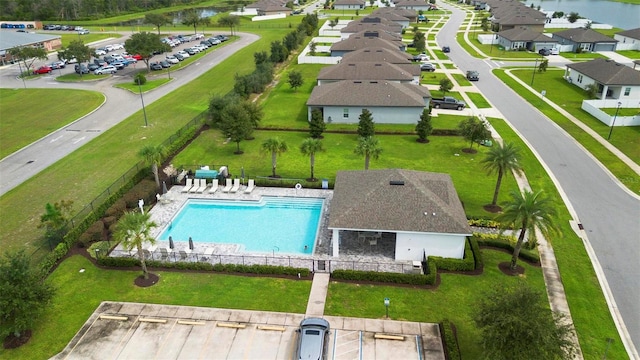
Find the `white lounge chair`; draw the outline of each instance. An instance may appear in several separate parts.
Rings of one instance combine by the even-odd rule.
[[[218,190],[219,186],[218,186],[219,184],[218,179],[213,179],[213,182],[211,187],[208,192],[208,193],[212,194],[216,192]]]
[[[181,250],[179,251],[180,257],[179,261],[186,260],[187,260],[188,256],[187,252],[185,250]]]
[[[200,179],[194,179],[194,183],[193,187],[189,190],[189,193],[196,193],[200,186]]]
[[[200,182],[200,187],[195,191],[198,193],[203,193],[206,189],[208,186],[206,179],[201,179]]]
[[[182,188],[181,192],[184,193],[189,192],[189,191],[193,186],[193,179],[189,178],[187,178],[186,181],[186,185]]]
[[[232,180],[228,178],[226,180],[226,185],[223,189],[222,191],[226,193],[227,193],[231,190],[232,186]]]
[[[161,249],[160,247],[161,259],[162,260],[167,260],[169,257],[170,252],[171,254],[171,249],[166,248],[162,247]]]
[[[241,179],[237,178],[233,180],[233,186],[230,190],[231,193],[236,193],[240,187],[240,180]]]
[[[254,190],[255,186],[255,182],[254,179],[249,179],[248,181],[248,185],[244,192],[245,193],[250,193]]]

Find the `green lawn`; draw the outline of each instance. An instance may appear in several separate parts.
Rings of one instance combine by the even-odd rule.
[[[421,83],[422,84],[428,84],[437,85],[439,84],[441,79],[446,78],[447,78],[446,74],[438,72],[423,72],[421,78],[422,78]]]
[[[163,85],[171,81],[168,77],[166,78],[157,78],[157,75],[152,78],[148,80],[145,84],[139,86],[131,82],[120,83],[115,85],[115,87],[127,90],[134,93],[139,93],[140,91],[147,92]]]
[[[491,106],[488,102],[483,96],[482,94],[478,93],[466,92],[466,94],[478,108],[482,109],[483,108],[491,108]]]
[[[636,50],[622,50],[618,51],[615,51],[619,54],[628,58],[633,59],[640,59],[640,51]]]
[[[92,32],[89,34],[79,36],[74,32],[62,32],[58,34],[61,35],[61,41],[63,47],[67,47],[71,42],[71,41],[80,40],[85,44],[87,44],[98,41],[103,40],[110,38],[120,38],[122,35],[118,33]]]
[[[585,53],[562,52],[561,52],[560,55],[561,56],[567,59],[577,61],[585,61],[594,59],[598,58],[602,58],[606,59],[607,57],[598,53],[587,52]]]
[[[471,82],[466,79],[466,76],[465,76],[461,74],[452,74],[452,76],[457,83],[461,86],[471,86]]]
[[[0,121],[0,158],[3,158],[58,129],[76,120],[92,111],[105,101],[104,95],[100,92],[64,89],[21,89],[0,89],[0,114],[2,114],[2,121]],[[36,98],[38,106],[33,106]],[[34,101],[24,101],[29,98]]]
[[[49,277],[57,289],[57,294],[43,317],[33,330],[33,336],[28,344],[14,350],[5,350],[0,346],[0,359],[46,359],[53,356],[62,350],[102,301],[117,301],[175,305],[301,313],[305,312],[312,281],[262,277],[248,277],[207,273],[188,273],[157,271],[151,271],[160,276],[160,281],[152,287],[142,288],[134,286],[133,280],[140,275],[141,271],[105,270],[97,268],[84,257],[76,255],[64,261]],[[82,268],[86,269],[82,274],[78,271]]]

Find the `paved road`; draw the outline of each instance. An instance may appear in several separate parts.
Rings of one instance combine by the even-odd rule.
[[[558,186],[566,194],[578,217],[577,221],[583,224],[587,236],[596,253],[623,319],[636,347],[640,346],[640,265],[638,259],[640,255],[640,199],[629,192],[578,144],[551,121],[491,74],[491,66],[495,67],[495,63],[474,58],[467,54],[455,41],[455,35],[465,16],[463,10],[453,9],[453,16],[436,37],[440,45],[448,44],[451,48],[450,57],[460,69],[464,71],[472,69],[481,71],[482,78],[476,85],[487,99],[497,108],[533,148],[556,180]],[[601,339],[604,345],[607,339]]]
[[[106,101],[99,109],[79,120],[50,134],[0,161],[0,196],[85,144],[141,109],[140,95],[112,87],[115,83],[123,81],[120,72],[107,80],[85,83],[61,83],[54,81],[57,70],[50,76],[45,76],[35,80],[27,81],[27,88],[68,88],[100,91],[105,95]],[[260,38],[256,34],[240,33],[240,39],[219,49],[209,50],[209,54],[201,58],[196,62],[179,71],[171,73],[174,80],[166,85],[144,94],[144,101],[147,106],[172,91],[186,84],[199,76],[205,71],[218,64],[240,49],[244,48]],[[16,78],[19,73],[17,65],[0,70],[0,86],[4,88],[23,88],[22,81]],[[145,124],[141,115],[140,123]]]

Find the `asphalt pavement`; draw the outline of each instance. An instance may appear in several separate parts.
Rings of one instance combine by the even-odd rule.
[[[599,162],[570,136],[534,107],[524,100],[492,74],[491,70],[498,65],[495,61],[487,61],[471,57],[455,42],[455,36],[466,15],[462,10],[451,8],[453,12],[451,19],[438,34],[437,40],[440,45],[446,44],[451,47],[450,57],[459,68],[465,71],[472,69],[480,71],[482,79],[475,84],[485,97],[504,115],[506,119],[532,149],[552,178],[563,197],[576,222],[583,225],[584,231],[578,233],[595,252],[596,272],[601,271],[606,279],[604,294],[608,295],[607,284],[613,296],[609,299],[614,317],[620,315],[636,348],[640,345],[640,279],[638,275],[640,268],[640,198],[627,189]],[[603,348],[607,339],[602,339]]]

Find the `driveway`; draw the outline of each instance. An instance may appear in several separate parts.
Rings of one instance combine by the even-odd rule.
[[[4,194],[93,139],[141,109],[140,95],[113,87],[114,83],[122,82],[122,76],[120,72],[108,79],[94,82],[76,83],[59,83],[53,78],[59,74],[56,69],[52,75],[44,76],[36,80],[25,81],[28,88],[68,88],[90,90],[102,92],[106,98],[105,103],[94,112],[48,135],[0,161],[0,197]],[[144,101],[147,106],[172,91],[188,83],[241,49],[258,40],[259,36],[246,33],[238,33],[240,39],[226,46],[213,50],[209,50],[208,54],[180,71],[171,73],[173,80],[167,84],[144,94]],[[23,88],[23,82],[17,78],[19,70],[17,65],[0,69],[0,86],[4,88]]]
[[[492,74],[491,70],[495,63],[471,57],[455,42],[455,36],[465,16],[464,12],[458,9],[452,9],[453,13],[451,19],[437,35],[438,44],[450,44],[451,50],[450,57],[459,68],[464,71],[471,69],[479,70],[483,77],[475,84],[485,97],[504,115],[507,120],[525,140],[547,169],[566,202],[576,221],[584,226],[584,235],[593,248],[615,301],[612,307],[618,310],[636,347],[640,346],[640,261],[640,199],[625,188],[596,160],[572,138],[535,108],[521,98]]]

